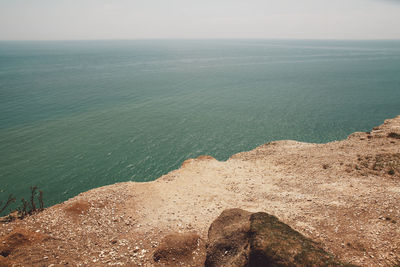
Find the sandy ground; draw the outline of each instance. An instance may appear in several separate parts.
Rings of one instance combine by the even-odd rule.
[[[0,236],[3,244],[13,243],[7,257],[0,257],[0,261],[18,266],[100,266],[113,265],[136,266],[156,266],[152,256],[162,238],[169,233],[196,231],[201,237],[198,249],[194,252],[192,261],[183,263],[176,262],[176,266],[186,265],[199,266],[204,262],[204,245],[210,223],[226,208],[241,208],[252,212],[263,211],[274,215],[301,233],[319,243],[328,251],[338,256],[340,260],[363,266],[391,266],[400,261],[400,116],[374,128],[370,133],[354,133],[345,140],[323,144],[314,144],[291,141],[278,141],[263,145],[251,151],[237,154],[224,163],[206,156],[185,161],[180,169],[171,172],[152,182],[142,183],[127,182],[94,189],[22,220],[0,224]],[[12,243],[18,233],[23,234],[20,241]]]

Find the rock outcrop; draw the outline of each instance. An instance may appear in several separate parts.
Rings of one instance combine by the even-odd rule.
[[[240,209],[230,209],[222,212],[222,213],[211,225],[208,232],[207,251],[205,266],[209,267],[214,266],[245,266],[248,261],[249,251],[250,251],[249,244],[250,220],[251,213]]]
[[[230,209],[223,212],[212,224],[209,230],[209,239],[207,243],[207,255],[205,265],[207,267],[231,266],[240,267],[247,266],[251,267],[272,266],[344,266],[331,255],[323,250],[315,243],[279,220],[275,216],[262,212],[252,213],[239,209]]]

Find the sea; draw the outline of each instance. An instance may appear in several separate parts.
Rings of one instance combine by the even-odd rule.
[[[367,131],[400,113],[400,40],[364,41],[313,40],[153,40],[42,41],[0,41],[0,201],[4,202],[9,194],[13,194],[19,202],[22,197],[29,199],[31,185],[42,189],[45,206],[59,203],[90,189],[119,182],[131,181],[142,182],[151,181],[179,167],[187,159],[207,154],[223,162],[235,153],[247,151],[274,140],[288,139],[316,143],[322,143],[343,139],[354,131]]]

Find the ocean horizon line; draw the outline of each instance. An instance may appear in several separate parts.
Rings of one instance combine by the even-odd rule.
[[[353,38],[349,39],[345,38],[235,38],[237,37],[229,38],[174,38],[163,38],[155,37],[153,38],[100,38],[78,39],[4,39],[0,39],[0,42],[71,42],[78,41],[76,42],[85,41],[150,41],[154,40],[169,41],[169,40],[174,41],[180,40],[185,41],[199,41],[222,40],[220,41],[229,40],[243,40],[266,41],[291,41],[289,40],[298,41],[350,41],[348,42],[355,41],[400,41],[400,38]]]

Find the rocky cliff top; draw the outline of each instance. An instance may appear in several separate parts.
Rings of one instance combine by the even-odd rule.
[[[388,266],[400,261],[400,116],[389,120],[367,133],[361,132],[354,133],[345,140],[322,144],[303,143],[294,141],[276,141],[233,156],[225,162],[219,162],[211,157],[205,156],[185,161],[180,169],[171,172],[152,182],[142,183],[126,182],[94,189],[24,219],[0,224],[0,265],[51,266],[65,265],[76,266],[102,266],[109,265],[152,266],[163,265],[154,259],[154,253],[160,246],[161,240],[170,234],[189,233],[200,236],[190,258],[185,258],[181,263],[176,258],[176,265],[204,266],[206,249],[205,244],[210,225],[224,209],[239,208],[252,212],[266,212],[276,217],[319,245],[327,252],[337,256],[341,261],[364,266]]]

